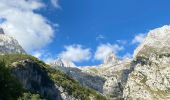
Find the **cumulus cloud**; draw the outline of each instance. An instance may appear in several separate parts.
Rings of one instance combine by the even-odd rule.
[[[24,49],[28,52],[30,52],[34,50],[40,49],[46,45],[51,42],[54,35],[54,31],[52,27],[49,23],[49,22],[46,18],[39,14],[34,12],[36,10],[38,10],[46,6],[39,0],[1,0],[0,7],[0,17],[6,20],[2,23],[0,23],[0,26],[4,28],[5,33],[12,36],[18,40],[18,41]]]
[[[76,62],[80,62],[85,60],[89,60],[91,57],[91,53],[89,48],[83,48],[82,45],[76,44],[73,45],[65,46],[65,51],[61,52],[59,55],[59,57],[65,60]]]
[[[143,41],[146,36],[146,34],[142,33],[137,35],[136,35],[132,41],[132,44],[139,44],[143,42]]]
[[[116,44],[112,44],[108,43],[106,44],[102,44],[98,46],[96,51],[94,57],[96,60],[100,60],[103,61],[106,57],[108,54],[112,52],[116,54],[117,52],[124,49],[123,47]]]
[[[55,56],[53,55],[49,52],[44,50],[39,50],[41,51],[36,51],[32,53],[32,57],[33,56],[44,61],[44,62],[48,63],[52,62],[56,60],[56,54]]]

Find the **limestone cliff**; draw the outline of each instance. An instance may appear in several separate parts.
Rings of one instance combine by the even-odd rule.
[[[95,66],[88,66],[74,67],[70,67],[58,66],[62,64],[59,63],[58,65],[55,60],[55,63],[51,63],[51,66],[56,69],[58,69],[62,71],[71,77],[78,81],[83,85],[96,90],[103,94],[109,99],[122,99],[123,93],[123,89],[126,83],[128,74],[130,73],[130,65],[131,61],[130,59],[120,60],[112,53],[110,53],[105,59],[103,64]]]
[[[170,98],[170,44],[170,26],[163,26],[163,27],[155,29],[149,32],[148,35],[144,41],[135,51],[134,56],[134,60],[133,62],[134,66],[134,70],[129,76],[126,86],[124,90],[124,96],[125,100],[169,100]]]

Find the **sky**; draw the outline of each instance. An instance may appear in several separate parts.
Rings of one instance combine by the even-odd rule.
[[[110,52],[114,52],[117,57],[121,59],[128,57],[132,57],[134,51],[137,46],[142,42],[144,38],[150,30],[170,24],[170,1],[168,0],[102,0],[0,0],[0,27],[3,27],[5,33],[12,36],[18,40],[21,45],[28,53],[37,57],[45,61],[53,61],[59,57],[66,60],[72,61],[79,66],[101,64],[103,60]]]

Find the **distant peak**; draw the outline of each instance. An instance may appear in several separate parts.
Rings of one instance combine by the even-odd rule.
[[[0,34],[5,34],[3,28],[0,27]]]
[[[114,63],[118,61],[117,57],[116,56],[113,52],[111,52],[105,57],[104,62],[105,64],[110,63]]]
[[[78,67],[71,61],[65,60],[61,58],[59,58],[50,64],[55,65],[62,67]]]

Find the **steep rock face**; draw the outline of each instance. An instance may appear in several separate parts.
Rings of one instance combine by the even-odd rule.
[[[119,61],[114,53],[112,53],[112,52],[108,54],[104,60],[104,64],[115,64],[119,62]]]
[[[73,62],[64,60],[59,58],[60,59],[58,59],[54,61],[49,63],[52,67],[63,72],[73,78],[78,81],[84,86],[86,86],[94,89],[102,93],[103,91],[102,85],[103,87],[105,80],[105,79],[102,78],[98,76],[94,75],[87,74],[83,72],[82,71],[82,70],[77,67],[76,66]]]
[[[12,72],[22,84],[24,88],[31,92],[40,94],[44,98],[48,100],[78,100],[72,96],[68,95],[68,93],[64,91],[63,87],[56,85],[51,79],[48,75],[48,74],[44,68],[39,65],[35,62],[31,60],[21,60],[23,61],[15,62],[12,65],[13,68]]]
[[[108,97],[108,98],[113,99],[121,99],[123,94],[123,89],[126,83],[128,74],[129,74],[131,70],[130,67],[130,60],[126,59],[128,60],[120,61],[118,61],[118,62],[114,64],[113,62],[113,64],[107,63],[97,66],[81,68],[82,69],[84,73],[92,75],[95,75],[105,79],[106,80],[103,85],[100,85],[103,89],[102,93]]]
[[[17,54],[15,53],[19,54],[17,53],[22,54],[26,54],[26,53],[23,48],[19,45],[18,41],[11,37],[3,33],[3,31],[1,28],[0,35],[0,54],[13,54],[11,53]]]
[[[135,52],[134,57],[135,58],[133,62],[134,66],[134,70],[129,76],[126,86],[124,90],[124,96],[125,100],[169,100],[170,98],[170,44],[169,46],[170,40],[170,26],[163,26],[163,27],[155,29],[149,32],[149,33],[144,42],[137,48]]]
[[[61,97],[60,92],[56,87],[52,80],[51,81],[46,71],[41,68],[38,64],[30,60],[22,60],[24,61],[16,62],[12,64],[14,68],[13,73],[22,84],[24,88],[32,92],[38,93],[43,96],[45,96],[43,97],[49,100],[62,100]]]
[[[2,66],[6,65],[7,68],[9,68],[10,73],[17,82],[22,84],[18,87],[22,90],[19,92],[23,92],[20,94],[18,94],[18,97],[22,95],[23,97],[22,93],[27,93],[31,92],[33,94],[41,95],[42,99],[53,100],[100,100],[106,100],[106,99],[103,95],[98,92],[86,87],[84,87],[78,82],[69,76],[59,70],[57,70],[44,63],[45,62],[41,61],[34,57],[29,55],[15,54],[6,54],[8,55],[3,54],[5,55],[0,55],[0,62],[5,62],[4,65],[0,65]],[[22,91],[23,88],[26,91]]]
[[[86,87],[92,88],[102,93],[103,91],[102,85],[103,86],[105,81],[106,80],[100,77],[95,75],[91,75],[87,73],[81,72],[83,71],[78,68],[74,67],[70,67],[58,66],[58,64],[51,64],[52,67],[63,72],[76,80],[80,82],[83,86],[88,86]]]
[[[149,57],[151,53],[152,54],[153,53],[154,54],[158,54],[163,53],[161,54],[169,53],[170,51],[170,26],[166,26],[168,25],[161,27],[162,28],[157,28],[153,30],[151,30],[148,34],[148,35],[145,39],[143,43],[134,51],[134,58],[138,57],[139,56]]]
[[[104,64],[99,65],[95,66],[90,66],[74,67],[66,67],[60,65],[62,64],[56,64],[52,63],[51,66],[62,71],[68,75],[72,77],[76,80],[80,82],[83,86],[87,86],[88,87],[96,90],[103,94],[109,98],[114,99],[121,99],[123,94],[123,89],[126,83],[128,74],[130,73],[130,66],[131,60],[127,59],[123,60],[123,61],[118,59],[113,53],[110,53],[106,58],[104,61]]]

